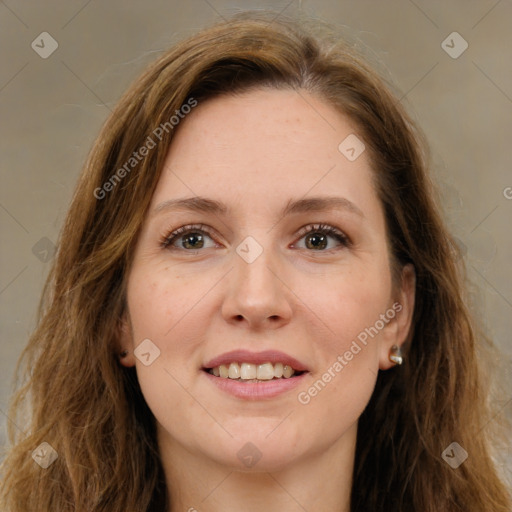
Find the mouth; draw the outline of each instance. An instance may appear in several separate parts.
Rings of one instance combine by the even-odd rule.
[[[280,351],[270,350],[256,353],[245,350],[235,350],[219,356],[209,361],[201,368],[208,381],[223,392],[240,399],[253,400],[271,399],[290,392],[299,385],[310,371],[303,363],[291,356]]]
[[[223,354],[211,360],[204,365],[202,369],[214,376],[223,379],[228,379],[246,382],[263,382],[271,380],[286,379],[297,377],[309,371],[307,367],[297,359],[283,352],[274,350],[269,350],[256,353],[245,350],[236,350]]]
[[[256,364],[244,362],[236,362],[234,361],[228,364],[223,364],[210,368],[203,368],[204,371],[216,377],[223,379],[228,379],[245,383],[250,383],[267,382],[273,380],[289,379],[298,377],[307,371],[295,369],[291,366],[282,362],[272,363],[268,361],[261,364]]]

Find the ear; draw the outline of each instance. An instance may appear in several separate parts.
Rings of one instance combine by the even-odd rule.
[[[126,311],[117,327],[117,341],[116,346],[118,351],[117,353],[119,361],[122,366],[129,367],[135,366],[133,339],[131,324],[128,313]]]
[[[411,327],[414,309],[416,285],[416,274],[413,264],[406,264],[402,269],[400,288],[397,293],[396,300],[391,308],[397,313],[385,330],[385,335],[382,340],[379,357],[379,369],[386,370],[396,365],[388,358],[393,345],[401,347],[412,338],[412,332]]]

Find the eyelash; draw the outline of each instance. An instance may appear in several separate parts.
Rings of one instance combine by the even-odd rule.
[[[301,239],[302,238],[310,233],[321,233],[333,237],[339,242],[342,247],[350,247],[352,244],[350,240],[343,232],[332,226],[327,224],[320,223],[318,224],[312,224],[301,228],[297,236]],[[160,244],[163,249],[169,249],[170,247],[179,237],[189,233],[203,232],[213,239],[213,235],[212,231],[209,227],[202,224],[197,224],[193,225],[188,225],[181,227],[162,237]],[[182,250],[188,252],[193,252],[190,250],[175,247],[171,249]],[[329,252],[334,249],[326,249],[328,250],[313,251],[316,252]]]

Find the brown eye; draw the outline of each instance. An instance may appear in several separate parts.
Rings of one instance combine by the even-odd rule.
[[[204,241],[203,237],[200,233],[193,232],[181,237],[182,243],[182,247],[188,249],[201,249],[204,245]]]
[[[163,239],[161,244],[163,248],[181,250],[197,250],[206,248],[205,243],[206,238],[212,239],[203,225],[199,226],[184,226],[172,232]],[[209,247],[213,247],[216,245],[214,244]]]
[[[328,244],[327,236],[322,233],[312,233],[305,236],[306,243],[306,247],[312,249],[318,250],[319,249],[324,249]]]
[[[298,247],[320,252],[326,252],[337,247],[347,247],[351,244],[348,238],[343,232],[332,226],[324,224],[316,224],[304,227],[299,234],[305,241],[305,247]],[[326,250],[326,247],[328,247],[330,238],[334,239],[338,242],[338,246],[331,247]]]

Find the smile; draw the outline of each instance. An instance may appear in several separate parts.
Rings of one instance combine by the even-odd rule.
[[[281,351],[272,349],[259,352],[237,349],[220,355],[202,364],[202,373],[209,382],[222,392],[235,397],[247,400],[253,400],[270,399],[291,390],[299,385],[311,371],[304,363],[292,356]]]
[[[302,372],[295,370],[289,365],[278,362],[273,364],[269,362],[259,364],[231,362],[229,365],[223,364],[206,370],[216,377],[225,378],[250,383],[273,380],[290,378],[297,374],[299,376]]]

